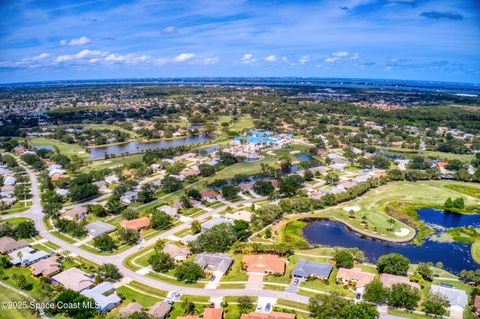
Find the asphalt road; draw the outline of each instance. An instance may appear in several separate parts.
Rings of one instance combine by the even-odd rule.
[[[6,219],[18,217],[26,217],[32,219],[41,237],[75,254],[91,261],[97,264],[111,263],[116,265],[124,276],[141,283],[154,288],[167,291],[177,291],[183,294],[203,296],[207,295],[214,297],[237,296],[267,297],[290,300],[301,303],[308,304],[309,297],[283,291],[267,290],[225,289],[216,289],[196,288],[183,286],[160,281],[135,272],[123,265],[123,260],[130,255],[138,251],[138,247],[133,247],[116,255],[106,256],[101,256],[84,250],[72,244],[66,242],[50,233],[43,222],[44,215],[42,211],[40,196],[40,191],[38,185],[38,179],[32,170],[24,166],[30,178],[32,195],[32,207],[28,210],[21,213],[2,216],[1,219]],[[193,220],[201,220],[219,212],[225,208],[223,206],[196,217],[190,221],[173,228],[158,235],[146,241],[143,246],[148,246],[154,244],[158,239],[165,238],[189,227]],[[250,204],[263,198],[254,198],[233,203],[229,206],[236,206],[244,204]]]

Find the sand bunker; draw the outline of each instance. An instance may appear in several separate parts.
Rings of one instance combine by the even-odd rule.
[[[361,210],[362,209],[358,206],[347,206],[349,207],[344,207],[343,210],[346,211],[352,211],[357,212]]]
[[[291,151],[290,154],[298,154],[301,152],[297,150],[294,151]]]
[[[400,231],[396,231],[394,234],[399,237],[403,237],[409,234],[410,232],[408,228],[401,228]]]

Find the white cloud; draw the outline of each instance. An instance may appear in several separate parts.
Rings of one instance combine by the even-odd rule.
[[[182,53],[177,56],[173,58],[173,61],[178,62],[184,62],[192,59],[197,56],[195,55],[197,54],[192,53]]]
[[[205,65],[209,65],[218,63],[219,62],[219,58],[217,57],[208,57],[210,58],[206,58],[202,59],[201,64]]]
[[[284,56],[282,56],[282,61],[286,63],[290,62],[289,61],[288,57]]]
[[[257,61],[253,56],[253,55],[249,53],[245,53],[247,54],[244,54],[240,61],[245,64],[249,64],[253,63]]]
[[[301,57],[298,61],[298,63],[302,65],[306,63],[310,60],[310,57],[306,56]]]
[[[89,44],[93,41],[92,40],[84,36],[81,36],[83,37],[71,39],[70,41],[65,40],[61,40],[59,43],[63,46],[80,46]]]
[[[43,53],[37,56],[29,57],[16,61],[0,61],[0,67],[11,68],[20,68],[59,67],[102,64],[107,65],[117,64],[132,65],[149,65],[159,66],[171,63],[184,63],[202,65],[211,65],[219,62],[220,58],[213,56],[198,56],[193,53],[182,53],[173,57],[154,57],[150,55],[134,53],[122,54],[105,51],[85,49],[75,54],[54,55],[47,53]]]
[[[347,51],[340,51],[338,52],[332,53],[330,56],[324,59],[324,62],[331,63],[341,63],[350,60],[358,60],[361,56],[357,53],[351,53]]]
[[[349,52],[345,51],[340,51],[342,52],[336,52],[332,54],[332,56],[337,57],[345,57],[349,56]]]
[[[269,55],[265,57],[264,60],[269,62],[273,62],[277,61],[277,57],[274,55]]]
[[[178,31],[176,27],[174,26],[169,26],[165,27],[162,31],[162,34],[168,35],[169,34],[174,34],[178,33]]]

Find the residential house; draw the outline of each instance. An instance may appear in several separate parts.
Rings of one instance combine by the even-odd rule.
[[[195,166],[188,168],[188,167],[182,170],[179,174],[185,178],[196,176],[200,174],[200,169],[197,167],[199,166]]]
[[[274,274],[278,274],[283,275],[285,271],[285,259],[273,254],[262,254],[258,255],[246,255],[242,258],[245,265],[246,270],[253,273]]]
[[[121,220],[120,224],[123,228],[136,230],[137,231],[150,227],[150,225],[151,221],[149,217],[146,216],[131,220]]]
[[[136,302],[132,302],[127,305],[121,308],[118,313],[119,317],[124,318],[126,318],[135,313],[143,311],[143,307],[140,303]]]
[[[223,319],[223,309],[221,308],[205,308],[204,310],[203,319]]]
[[[233,225],[233,221],[231,220],[220,217],[218,217],[210,220],[202,224],[202,231],[204,231],[213,228],[213,227],[218,225],[223,224]]]
[[[411,282],[408,277],[404,276],[399,276],[390,274],[382,273],[380,277],[380,281],[382,282],[384,287],[389,288],[395,284],[406,284],[412,287],[413,288],[421,289],[420,285],[417,283]]]
[[[60,218],[63,219],[74,221],[78,221],[83,219],[85,218],[88,211],[86,207],[79,206],[75,206],[75,207],[68,211],[63,213]]]
[[[108,311],[119,305],[121,303],[121,299],[116,295],[115,290],[113,286],[110,282],[104,282],[94,287],[81,291],[82,296],[83,295],[94,300],[96,305],[96,310],[103,313]]]
[[[233,261],[228,254],[218,253],[199,253],[195,259],[195,263],[199,265],[206,273],[214,273],[218,272],[223,274],[227,272],[233,262]]]
[[[206,308],[205,307],[203,317],[201,318],[198,316],[194,315],[180,316],[176,318],[178,319],[223,319],[223,309],[221,308]]]
[[[9,253],[8,256],[10,257],[12,265],[18,265],[24,267],[28,266],[42,259],[44,259],[50,256],[50,254],[44,251],[39,251],[35,250],[30,247],[25,247],[20,249],[19,249]]]
[[[254,190],[254,186],[255,184],[251,182],[247,183],[242,183],[238,185],[241,190],[241,191],[246,193]]]
[[[112,232],[116,230],[116,227],[110,224],[100,221],[95,221],[85,226],[91,238],[95,238],[104,234],[106,234]]]
[[[163,252],[171,256],[176,262],[180,262],[186,260],[191,254],[190,250],[188,248],[179,246],[174,244],[169,243],[167,244],[166,244],[163,250]]]
[[[170,312],[172,308],[172,307],[169,303],[165,301],[155,303],[148,311],[148,314],[153,318],[157,319],[162,319],[167,317],[167,316]]]
[[[352,181],[358,184],[366,182],[371,178],[370,175],[366,174],[362,175],[360,175],[352,179]]]
[[[212,202],[216,200],[220,195],[220,194],[214,191],[210,190],[207,190],[200,192],[201,200],[204,201]]]
[[[67,189],[62,189],[60,188],[55,190],[55,193],[63,198],[66,198],[69,192],[69,190]]]
[[[53,182],[63,179],[68,179],[69,177],[68,175],[62,174],[56,174],[52,176],[51,177],[51,178]]]
[[[333,269],[333,265],[326,263],[320,263],[307,260],[299,260],[295,266],[292,272],[292,276],[296,278],[305,279],[312,277],[322,279],[328,279]]]
[[[0,238],[0,253],[3,254],[7,254],[12,252],[16,250],[24,248],[28,246],[28,242],[24,240],[20,240],[18,241],[10,237],[5,236]]]
[[[16,183],[16,178],[12,176],[8,176],[4,178],[3,185],[8,186],[14,186]]]
[[[295,319],[296,315],[293,313],[287,313],[277,312],[271,311],[273,312],[267,313],[254,312],[247,314],[242,314],[240,318],[241,319]]]
[[[65,287],[65,289],[70,289],[79,292],[85,289],[89,288],[93,286],[93,282],[91,278],[87,274],[81,270],[75,267],[66,270],[52,277],[51,280],[53,284],[61,285]]]
[[[107,184],[109,184],[118,183],[119,179],[116,175],[110,175],[104,178],[104,179]]]
[[[354,268],[350,269],[344,268],[339,268],[336,279],[344,284],[353,284],[356,288],[358,293],[363,293],[364,287],[375,279],[375,275],[371,273],[364,272],[359,268]]]
[[[177,208],[173,206],[165,205],[163,205],[159,207],[158,206],[157,210],[165,212],[168,215],[172,217],[175,217],[178,213],[178,208]]]
[[[248,211],[245,210],[241,210],[233,213],[227,213],[225,214],[225,218],[233,220],[244,220],[242,221],[250,222],[251,220],[252,213]]]
[[[43,259],[35,263],[31,266],[32,274],[35,276],[50,276],[56,273],[61,270],[61,265],[58,261],[56,256],[54,255],[53,255],[45,259]]]
[[[135,203],[136,202],[138,198],[137,197],[137,192],[133,191],[129,191],[125,193],[120,197],[120,199],[121,201],[127,204]]]
[[[449,303],[450,311],[460,312],[463,313],[463,309],[468,305],[468,297],[465,291],[454,288],[448,285],[431,285],[431,293],[439,293],[445,296]]]

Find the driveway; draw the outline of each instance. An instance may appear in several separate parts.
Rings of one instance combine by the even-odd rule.
[[[285,289],[286,292],[295,293],[296,293],[298,289],[301,282],[301,280],[297,278],[292,278],[292,279],[289,286]]]
[[[248,276],[248,280],[246,285],[246,289],[255,290],[262,290],[263,288],[263,281],[264,275],[260,273],[249,273]]]

